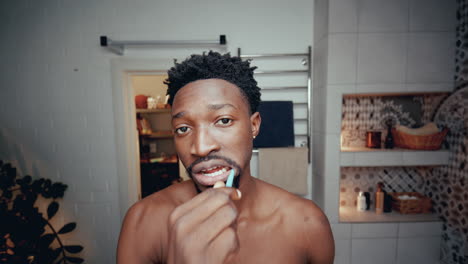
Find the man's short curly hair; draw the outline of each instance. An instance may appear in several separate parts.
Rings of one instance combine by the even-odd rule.
[[[168,77],[164,83],[168,85],[167,94],[169,98],[168,104],[172,105],[175,96],[178,91],[187,84],[198,80],[209,79],[221,79],[229,82],[240,88],[241,92],[247,100],[250,108],[251,113],[256,112],[260,101],[261,93],[256,81],[253,77],[253,73],[256,67],[250,67],[250,61],[243,61],[238,57],[232,56],[228,53],[223,55],[217,52],[211,51],[207,54],[197,55],[192,55],[181,63],[176,63],[168,72]]]

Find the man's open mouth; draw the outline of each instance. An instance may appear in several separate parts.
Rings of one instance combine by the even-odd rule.
[[[221,181],[225,182],[230,173],[231,167],[219,165],[215,165],[207,168],[204,168],[198,171],[193,173],[192,175],[196,180],[198,182],[203,185],[207,186],[211,186],[215,184],[217,181]]]
[[[199,171],[202,173],[206,176],[210,177],[214,177],[226,172],[230,170],[232,168],[228,167],[220,166],[217,166],[210,168]]]

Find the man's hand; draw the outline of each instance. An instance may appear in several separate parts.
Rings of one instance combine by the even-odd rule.
[[[208,264],[213,263],[224,263],[238,250],[239,244],[235,227],[235,223],[238,213],[233,200],[240,200],[240,192],[233,188],[219,188],[225,185],[218,183],[214,187],[203,192],[192,199],[176,208],[171,214],[169,220],[169,247],[168,264],[193,263],[204,263]]]

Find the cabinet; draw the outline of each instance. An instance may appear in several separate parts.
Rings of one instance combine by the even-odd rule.
[[[150,131],[143,131],[139,128],[139,145],[140,161],[141,183],[141,194],[143,198],[153,193],[163,189],[173,184],[181,181],[179,173],[179,164],[175,149],[171,125],[171,109],[137,109],[137,122],[145,122],[150,126]]]

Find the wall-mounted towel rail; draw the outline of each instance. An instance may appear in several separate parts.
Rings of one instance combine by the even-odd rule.
[[[298,70],[294,69],[295,70],[256,70],[254,74],[262,75],[289,74],[307,74],[307,84],[304,86],[289,86],[267,87],[262,87],[262,90],[268,91],[281,90],[289,90],[306,89],[307,95],[307,102],[292,102],[298,106],[303,105],[307,105],[307,113],[305,118],[294,118],[294,122],[302,122],[306,121],[307,125],[307,134],[299,133],[294,134],[297,137],[307,137],[307,141],[306,143],[309,150],[308,155],[308,160],[310,164],[311,159],[310,155],[311,139],[311,112],[310,114],[311,106],[311,46],[309,46],[306,53],[289,53],[267,54],[249,54],[245,55],[241,53],[241,48],[238,48],[238,57],[245,59],[271,58],[294,57],[304,57],[301,65],[307,65],[307,70],[301,70],[303,69]],[[258,150],[253,150],[254,153],[258,153]]]

